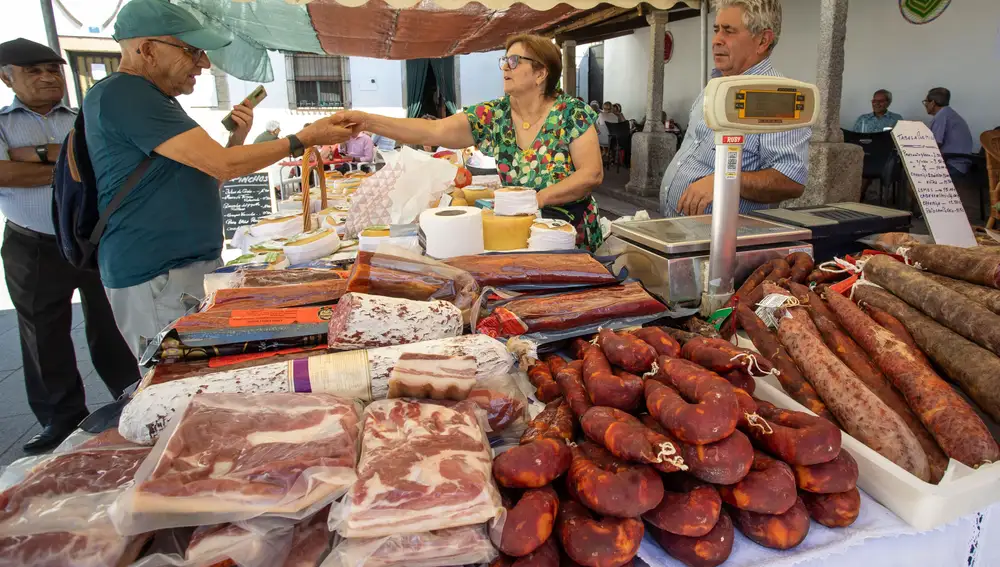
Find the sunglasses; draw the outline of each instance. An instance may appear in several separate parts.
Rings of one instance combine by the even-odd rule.
[[[537,62],[537,60],[519,55],[507,55],[499,57],[499,66],[502,71],[506,65],[508,69],[513,70],[517,68],[521,61],[526,61]]]
[[[203,49],[180,45],[165,41],[156,39],[149,39],[149,41],[174,47],[183,50],[196,64],[205,55],[206,51]],[[135,52],[139,53],[138,48]]]

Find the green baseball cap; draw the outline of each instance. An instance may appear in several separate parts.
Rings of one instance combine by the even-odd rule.
[[[117,17],[113,38],[117,41],[134,38],[161,36],[172,36],[196,48],[207,50],[214,50],[222,48],[232,43],[232,35],[223,30],[212,29],[199,22],[190,12],[165,0],[132,0],[121,9]]]

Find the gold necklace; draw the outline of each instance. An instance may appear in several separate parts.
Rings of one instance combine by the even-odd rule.
[[[542,116],[538,116],[534,120],[530,122],[526,120],[522,120],[522,129],[526,130],[530,129],[532,125],[538,121]],[[519,109],[517,114],[521,115],[522,119],[525,117]]]

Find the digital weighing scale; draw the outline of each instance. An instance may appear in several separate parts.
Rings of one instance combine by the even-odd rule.
[[[712,215],[611,224],[613,233],[598,252],[602,254],[621,254],[615,267],[624,266],[653,293],[672,305],[700,305],[701,313],[707,316],[725,304],[734,292],[734,282],[764,262],[797,251],[812,252],[812,246],[801,241],[813,236],[809,229],[738,214],[742,163],[742,150],[745,134],[775,132],[810,126],[815,122],[819,91],[814,85],[780,77],[735,76],[712,79],[705,88],[704,111],[706,125],[715,132],[716,149]]]

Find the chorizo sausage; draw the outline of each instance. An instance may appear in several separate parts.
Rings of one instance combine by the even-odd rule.
[[[682,357],[692,361],[716,373],[723,374],[735,369],[742,368],[753,374],[765,377],[773,368],[770,362],[758,354],[735,346],[728,341],[720,339],[697,338],[687,342],[682,348]]]
[[[571,342],[570,349],[575,359],[582,360],[583,356],[587,349],[591,348],[593,345],[585,340],[581,338],[576,338]]]
[[[597,337],[597,343],[610,363],[629,372],[642,374],[648,371],[657,358],[657,353],[651,345],[628,333],[619,333],[606,329],[601,329]]]
[[[558,546],[554,538],[551,537],[537,549],[531,553],[514,561],[511,567],[560,567],[560,555]]]
[[[816,267],[809,275],[806,279],[806,283],[820,285],[836,282],[847,278],[849,274],[845,271],[829,271],[821,267]]]
[[[733,387],[744,391],[752,395],[755,391],[756,383],[753,377],[745,370],[741,368],[737,368],[720,375],[730,383]]]
[[[739,417],[739,406],[732,386],[719,376],[690,361],[659,356],[657,373],[645,383],[647,409],[676,438],[687,443],[706,444],[724,439],[734,431]]]
[[[898,339],[910,347],[914,356],[929,366],[931,366],[930,361],[916,343],[913,337],[899,319],[884,311],[867,303],[863,310],[877,323],[892,333]]]
[[[761,514],[732,507],[728,508],[732,515],[734,524],[749,539],[762,546],[782,550],[787,550],[800,544],[808,534],[810,523],[810,516],[801,499],[797,499],[792,507],[782,514]]]
[[[593,346],[585,351],[583,362],[583,380],[591,403],[598,406],[606,406],[627,411],[632,411],[641,404],[643,393],[642,379],[632,374],[626,373],[619,375],[614,374],[608,359],[600,348]]]
[[[845,492],[855,488],[859,474],[858,464],[848,451],[841,450],[837,457],[830,462],[807,466],[798,465],[793,467],[797,485],[800,490],[815,493],[834,493]]]
[[[733,484],[744,478],[749,471],[753,460],[754,451],[749,439],[737,429],[728,437],[712,444],[696,445],[675,440],[688,473],[700,480],[715,484]],[[647,414],[642,416],[641,420],[649,429],[662,434],[667,433],[656,419]]]
[[[946,382],[914,356],[908,346],[868,317],[846,297],[831,292],[827,294],[828,304],[848,332],[869,354],[902,394],[912,409],[936,439],[946,455],[974,468],[1000,459],[1000,449],[980,417]],[[865,266],[865,274],[874,261],[882,256],[871,258]]]
[[[596,443],[602,446],[618,459],[653,465],[664,473],[687,469],[675,443],[664,435],[649,429],[637,418],[618,409],[600,406],[594,406],[588,410],[580,420],[581,426],[586,436]]]
[[[527,490],[513,508],[508,509],[499,547],[500,551],[509,556],[520,557],[530,554],[548,540],[554,527],[560,501],[555,491],[549,486],[541,488]]]
[[[718,520],[712,530],[703,537],[688,537],[674,534],[651,526],[650,532],[654,539],[668,554],[690,567],[716,567],[726,561],[731,554],[734,538],[734,530],[732,521],[726,511],[722,509]]]
[[[579,360],[570,363],[556,374],[555,378],[561,389],[565,399],[569,404],[574,415],[578,419],[592,406],[585,388],[583,380],[582,368],[583,362]]]
[[[765,401],[756,399],[759,422],[743,429],[757,445],[790,465],[810,465],[828,462],[837,456],[841,449],[841,431],[828,420],[800,412],[780,409]]]
[[[575,562],[586,567],[621,567],[631,562],[637,553],[645,531],[643,522],[636,518],[612,518],[594,519],[590,512],[578,502],[569,500],[560,507],[557,525],[558,536],[566,555]]]
[[[585,442],[572,449],[572,460],[566,480],[566,484],[569,494],[592,510],[602,515],[618,517],[637,517],[654,508],[663,497],[663,484],[658,472],[647,465],[627,463],[617,460],[603,448],[591,443]]]
[[[546,438],[561,439],[568,442],[573,440],[574,432],[574,418],[568,402],[562,397],[547,404],[545,408],[530,422],[519,440],[520,444],[526,444],[538,439]]]
[[[652,347],[656,351],[657,355],[674,357],[678,357],[682,346],[662,328],[653,326],[654,327],[647,327],[632,331],[632,334]]]
[[[561,396],[562,392],[558,385],[554,380],[549,364],[542,360],[537,360],[529,367],[527,372],[528,378],[531,384],[536,387],[536,397],[545,404]]]
[[[786,256],[785,261],[790,264],[791,268],[788,278],[791,282],[802,284],[813,270],[815,266],[813,258],[807,252],[796,252]]]
[[[723,502],[737,508],[763,514],[783,514],[796,503],[796,480],[789,465],[756,450],[751,470],[744,479],[733,485],[720,486],[718,490]]]
[[[553,377],[568,364],[567,360],[557,354],[551,353],[543,356],[542,359],[544,361],[549,365],[551,373]]]
[[[642,516],[644,520],[659,529],[678,535],[690,537],[701,537],[707,535],[715,525],[719,518],[722,506],[722,501],[715,487],[679,473],[668,475],[664,478],[665,489],[664,496],[659,505]]]
[[[925,482],[930,480],[930,471],[927,456],[916,437],[899,416],[880,399],[835,355],[829,350],[819,337],[811,335],[797,318],[781,317],[778,329],[779,339],[799,365],[847,433]]]
[[[772,362],[777,369],[776,376],[784,391],[796,401],[815,413],[832,421],[833,417],[814,389],[804,378],[798,368],[773,334],[753,311],[744,305],[737,307],[736,313],[740,325],[747,333],[761,354]]]
[[[563,441],[556,439],[539,439],[527,444],[516,446],[497,456],[493,463],[493,473],[499,485],[510,488],[539,488],[550,483],[568,470],[572,460],[572,451]]]
[[[832,528],[845,527],[854,523],[860,512],[861,500],[858,488],[853,489],[838,493],[821,494],[817,493],[801,492],[801,498],[811,517],[819,524]]]

